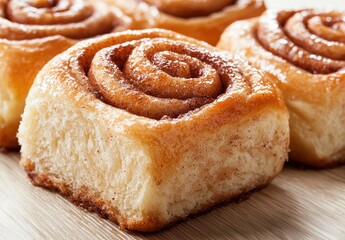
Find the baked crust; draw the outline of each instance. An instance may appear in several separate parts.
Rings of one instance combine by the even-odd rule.
[[[122,230],[128,230],[146,232],[154,232],[171,227],[179,222],[184,221],[191,217],[206,213],[214,208],[230,203],[238,203],[248,199],[252,194],[266,187],[276,176],[274,176],[269,179],[264,178],[253,185],[257,186],[252,189],[245,189],[240,195],[228,196],[217,196],[214,202],[205,205],[197,211],[189,214],[189,215],[182,218],[177,218],[167,222],[154,216],[149,216],[145,219],[141,221],[134,221],[121,215],[117,209],[113,207],[111,203],[105,201],[86,187],[75,189],[70,186],[65,182],[55,177],[57,176],[46,174],[39,174],[35,173],[35,166],[29,159],[21,158],[21,164],[26,172],[32,183],[34,185],[42,187],[58,193],[75,205],[80,207],[88,211],[97,213],[102,218],[107,219],[119,225]]]
[[[310,56],[310,46],[304,48],[303,43],[295,44],[289,37],[291,33],[281,36],[281,32],[285,25],[280,21],[288,16],[293,16],[304,11],[267,11],[262,17],[254,19],[241,21],[233,24],[226,29],[218,43],[218,47],[240,55],[246,58],[256,67],[267,72],[273,76],[277,85],[282,91],[290,113],[291,150],[290,155],[291,160],[319,168],[334,166],[344,163],[345,155],[345,133],[342,126],[345,121],[344,103],[345,95],[345,75],[342,66],[345,62],[340,60],[333,60],[317,54]],[[276,36],[277,45],[272,41],[262,41],[258,39],[260,20],[262,24],[263,32],[261,38]],[[274,18],[277,26],[271,33],[265,27],[269,29]],[[285,52],[302,51],[298,54],[285,55]],[[312,12],[313,15],[327,15],[328,13]],[[306,44],[310,44],[311,39],[306,39]],[[306,10],[305,16],[308,16],[310,10]],[[323,50],[331,52],[331,48]],[[330,17],[336,13],[330,12]],[[299,60],[297,56],[302,56]],[[286,50],[283,45],[286,44]]]
[[[180,17],[169,14],[159,10],[157,6],[148,4],[147,1],[126,0],[125,2],[120,0],[105,0],[109,3],[121,8],[121,9],[133,19],[133,25],[134,29],[159,28],[167,29],[201,40],[208,42],[210,44],[215,45],[224,29],[230,24],[235,21],[255,17],[261,15],[265,9],[264,1],[260,0],[238,0],[220,10],[215,11],[207,15],[190,17]],[[197,1],[193,2],[189,1],[188,6],[191,10],[194,8],[196,9],[200,7],[201,3]],[[203,1],[202,4],[208,4],[209,6],[204,9],[212,9],[212,5],[216,5],[215,1],[209,0],[211,1]],[[152,1],[161,7],[165,1]],[[182,8],[176,6],[177,12],[181,12]],[[182,2],[177,0],[175,4],[179,6]],[[173,6],[174,6],[173,1],[167,1]],[[168,6],[170,10],[174,8]]]
[[[12,9],[15,18],[11,20],[9,14],[6,14],[8,10],[9,1],[2,1],[0,7],[0,48],[1,54],[0,59],[1,63],[0,70],[0,146],[9,149],[19,149],[18,141],[16,136],[20,120],[24,109],[25,99],[32,84],[37,74],[48,61],[58,54],[75,44],[80,38],[89,37],[104,33],[108,33],[112,31],[120,31],[126,29],[130,26],[129,18],[123,15],[119,10],[112,12],[108,10],[105,4],[99,3],[97,8],[93,15],[83,21],[76,23],[71,22],[67,24],[51,25],[45,24],[46,18],[38,19],[39,23],[34,24],[24,23],[18,23],[16,17],[24,21],[28,16],[21,16],[19,9]],[[85,24],[90,27],[85,31]],[[10,4],[21,4],[16,2]],[[67,11],[62,11],[62,15]]]
[[[18,148],[18,141],[16,136],[21,116],[24,109],[25,99],[35,77],[41,68],[54,56],[73,45],[76,41],[59,36],[54,37],[48,37],[43,39],[35,40],[12,41],[0,39],[0,51],[2,52],[1,59],[2,64],[0,69],[1,79],[0,83],[1,87],[1,92],[0,141],[0,146],[10,149],[14,149]]]
[[[18,136],[22,147],[22,163],[34,177],[36,184],[47,186],[46,181],[38,179],[53,176],[73,187],[70,194],[77,193],[76,201],[82,197],[78,195],[82,189],[97,193],[101,200],[85,196],[87,201],[103,203],[97,209],[110,209],[108,214],[111,220],[119,222],[122,228],[141,231],[154,231],[166,227],[170,224],[266,184],[281,171],[287,155],[289,141],[288,114],[280,92],[272,83],[269,77],[258,71],[243,60],[216,49],[205,43],[166,30],[153,29],[141,31],[129,31],[105,36],[79,43],[54,59],[40,72],[29,94]],[[144,83],[152,68],[160,68],[154,74],[152,86],[147,90],[142,88],[143,84],[135,85],[137,80],[132,75],[138,74],[140,83]],[[210,96],[204,96],[203,84],[213,89],[214,83],[221,82],[221,92],[215,87],[216,96],[211,90]],[[180,83],[167,91],[164,86],[157,96],[150,94],[162,85],[167,85],[177,79]],[[193,90],[187,98],[184,91],[192,77],[193,84],[200,86],[201,91]],[[166,103],[171,112],[154,107],[156,101]],[[171,72],[171,66],[182,65],[185,71]],[[187,102],[188,109],[175,115],[177,108],[183,110]],[[163,94],[176,94],[172,99]],[[49,187],[60,180],[53,180]],[[120,93],[120,99],[114,99]],[[139,63],[139,68],[133,63]]]

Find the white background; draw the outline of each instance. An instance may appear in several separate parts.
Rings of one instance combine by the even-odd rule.
[[[287,8],[299,8],[303,7],[310,8],[321,8],[326,9],[345,10],[345,0],[265,0],[266,4],[268,8],[280,8],[278,9]]]

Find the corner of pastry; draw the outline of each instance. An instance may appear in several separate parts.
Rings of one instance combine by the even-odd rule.
[[[191,37],[208,42],[210,44],[215,45],[223,31],[229,24],[238,20],[255,17],[260,15],[264,12],[266,8],[263,0],[206,0],[202,1],[196,0],[191,0],[187,1],[177,0],[168,1],[164,0],[104,0],[120,8],[133,19],[134,29],[156,28],[160,28],[172,30]]]
[[[280,92],[271,82],[270,78],[241,59],[220,51],[204,43],[166,30],[153,29],[140,31],[126,31],[79,43],[55,58],[40,72],[29,93],[18,136],[22,149],[22,163],[34,184],[57,190],[77,204],[83,205],[120,224],[121,229],[144,231],[157,231],[191,215],[199,213],[251,191],[264,187],[280,172],[287,157],[289,138],[288,113]]]
[[[334,166],[345,163],[345,130],[343,126],[345,122],[345,56],[344,13],[321,11],[309,9],[305,10],[283,11],[270,10],[257,19],[240,21],[229,26],[224,32],[218,45],[222,49],[241,55],[258,68],[267,72],[275,78],[277,86],[282,90],[290,115],[291,148],[290,159],[301,163],[320,168]]]
[[[102,34],[126,29],[130,22],[118,11],[110,11],[104,3],[97,3],[86,0],[75,2],[70,0],[64,1],[11,1],[3,0],[0,5],[0,59],[1,63],[0,70],[0,141],[0,147],[4,147],[10,149],[14,149],[19,147],[16,136],[21,116],[24,109],[25,99],[32,83],[37,74],[45,64],[55,56],[72,46],[79,40],[96,36]]]

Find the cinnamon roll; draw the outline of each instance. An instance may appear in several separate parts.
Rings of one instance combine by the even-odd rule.
[[[197,0],[192,0],[188,1],[182,0],[128,0],[124,1],[120,0],[104,0],[122,9],[132,18],[136,29],[151,28],[162,28],[172,30],[215,45],[224,29],[230,24],[237,20],[255,17],[261,15],[265,9],[264,0],[205,0],[201,1]]]
[[[231,56],[204,43],[169,31],[153,29],[118,33],[79,43],[54,59],[40,72],[29,93],[19,132],[19,140],[22,147],[22,164],[34,184],[56,190],[76,203],[98,212],[116,222],[124,229],[144,231],[156,231],[188,216],[200,212],[252,190],[265,186],[280,172],[286,158],[289,140],[288,113],[279,90],[273,86],[268,77],[239,58]]]
[[[235,23],[224,32],[218,45],[221,48],[245,56],[255,66],[268,72],[275,77],[277,85],[283,92],[286,103],[290,112],[291,142],[290,159],[316,167],[324,167],[336,165],[345,162],[345,131],[343,126],[345,122],[345,32],[344,12],[325,12],[308,9],[306,10],[284,11],[269,11],[259,18]]]
[[[96,3],[96,1],[72,0],[18,0],[14,1],[6,0],[0,0],[0,59],[1,63],[0,72],[1,76],[0,85],[0,147],[11,148],[18,148],[18,142],[16,136],[20,120],[20,116],[23,112],[25,99],[29,89],[37,73],[51,58],[60,53],[74,44],[80,39],[89,38],[98,35],[124,29],[130,24],[126,17],[125,18],[119,10],[110,11],[104,3]]]

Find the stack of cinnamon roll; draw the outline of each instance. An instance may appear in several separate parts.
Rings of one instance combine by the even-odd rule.
[[[0,146],[9,149],[21,149],[21,164],[34,184],[58,191],[73,202],[118,223],[122,229],[145,231],[157,231],[188,217],[266,186],[280,173],[286,160],[320,168],[339,165],[345,162],[345,30],[344,13],[307,9],[288,11],[266,10],[263,0],[183,1],[179,0],[0,0],[0,85]]]

